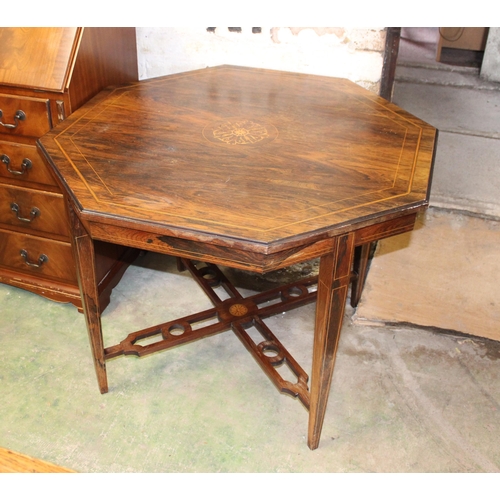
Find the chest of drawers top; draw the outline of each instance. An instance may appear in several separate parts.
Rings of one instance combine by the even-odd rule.
[[[137,58],[135,28],[0,28],[0,108],[2,112],[0,122],[16,127],[0,127],[0,133],[34,137],[39,137],[82,105],[106,86],[137,80]],[[26,118],[16,116],[17,111],[24,111]]]
[[[74,62],[78,42],[81,37],[81,28],[1,28],[0,33],[0,82],[5,85],[33,89],[63,92],[67,86]]]

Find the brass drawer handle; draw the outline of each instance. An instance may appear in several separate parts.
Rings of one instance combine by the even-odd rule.
[[[17,110],[14,116],[14,119],[15,123],[13,124],[7,124],[0,121],[0,125],[6,128],[10,129],[14,129],[18,126],[20,121],[24,121],[26,118],[26,114],[21,110]],[[2,118],[3,114],[2,110],[0,108],[0,118]]]
[[[33,207],[30,212],[30,217],[28,218],[21,217],[19,214],[20,211],[19,206],[17,203],[13,202],[12,204],[11,202],[11,209],[16,215],[17,219],[21,221],[30,223],[31,222],[38,216],[40,216],[40,211],[37,207]]]
[[[22,257],[24,261],[28,266],[36,268],[40,268],[42,265],[48,261],[48,257],[44,254],[41,254],[38,259],[37,263],[30,262],[28,259],[28,252],[24,249],[20,250],[20,254]]]
[[[26,171],[32,168],[32,162],[28,158],[24,158],[21,164],[21,169],[19,170],[14,170],[9,167],[10,163],[10,158],[5,154],[4,154],[0,156],[0,160],[7,166],[8,173],[9,172],[15,175],[22,175],[26,173]]]

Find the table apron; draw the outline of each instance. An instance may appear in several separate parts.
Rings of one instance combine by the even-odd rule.
[[[84,223],[93,239],[104,241],[149,251],[195,260],[205,261],[220,265],[258,272],[267,272],[289,266],[326,255],[332,251],[332,241],[331,236],[327,234],[324,239],[315,242],[302,244],[288,249],[268,254],[227,246],[218,245],[210,242],[196,241],[161,234],[152,232],[115,226],[110,224],[88,222]],[[356,246],[367,244],[377,240],[412,230],[416,219],[416,213],[412,213],[364,227],[354,231],[354,239]],[[346,233],[353,232],[347,229]]]
[[[412,231],[414,227],[418,212],[414,212],[389,220],[387,220],[358,229],[355,232],[355,238],[354,242],[355,246],[360,246],[374,242],[388,237],[393,236],[407,232]]]

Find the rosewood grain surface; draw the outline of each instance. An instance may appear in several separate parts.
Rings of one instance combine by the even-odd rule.
[[[125,219],[130,227],[140,228],[144,222],[166,226],[186,237],[188,232],[244,241],[270,248],[298,235],[324,232],[328,228],[403,209],[420,207],[427,196],[435,129],[384,100],[348,81],[315,76],[236,68],[221,67],[156,79],[102,93],[83,112],[75,114],[58,134],[52,134],[42,142],[78,203],[91,218],[100,222],[111,216]]]
[[[104,347],[95,264],[95,242],[103,241],[163,253],[192,260],[263,272],[320,257],[311,383],[289,357],[301,381],[293,390],[309,410],[309,448],[317,448],[325,413],[349,284],[355,281],[354,302],[358,301],[371,243],[379,239],[412,230],[417,212],[427,207],[437,130],[392,104],[346,80],[259,69],[223,66],[144,81],[104,91],[37,142],[63,190],[67,193],[81,291],[99,387],[104,394],[108,389],[105,359],[123,354],[139,354],[145,350],[134,345],[137,340],[161,332],[165,340],[145,349],[152,352],[231,327],[279,388],[285,387],[261,355],[267,345],[285,354],[286,350],[261,323],[256,304],[260,298],[242,300],[234,293],[205,314],[216,314],[222,323],[195,334],[189,326],[198,316],[179,319],[187,336],[171,339],[168,332],[175,324],[159,325],[130,335],[117,346]],[[275,293],[284,297],[300,290],[305,294],[298,302],[290,301],[290,308],[313,297],[301,283]],[[265,344],[254,346],[246,340],[246,323],[260,328]],[[182,268],[189,267],[199,281],[198,273],[186,259]]]

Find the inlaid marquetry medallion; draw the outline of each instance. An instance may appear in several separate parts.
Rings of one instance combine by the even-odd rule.
[[[264,124],[254,121],[246,119],[227,120],[206,126],[203,131],[204,137],[211,142],[221,145],[222,144],[232,146],[241,146],[267,143],[273,141],[278,135],[278,130],[272,124]]]
[[[237,303],[238,304],[233,304],[229,309],[230,314],[237,317],[243,316],[248,313],[248,309],[245,305]]]

